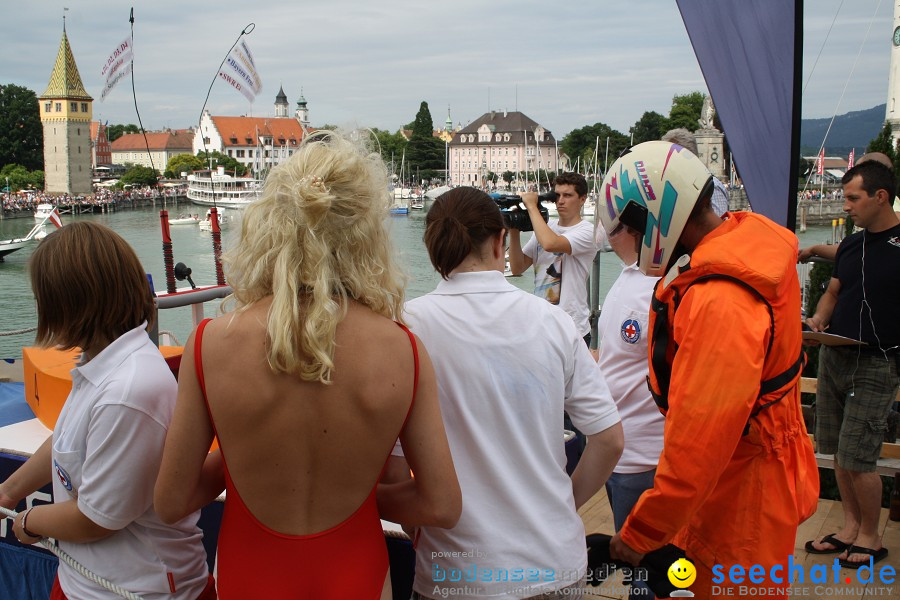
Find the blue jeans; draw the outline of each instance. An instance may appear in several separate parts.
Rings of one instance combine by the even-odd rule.
[[[615,531],[619,531],[643,492],[652,488],[656,469],[650,470],[638,473],[612,473],[606,483],[607,495],[613,512]],[[635,581],[632,585],[630,596],[631,600],[645,600],[655,598],[645,582]]]

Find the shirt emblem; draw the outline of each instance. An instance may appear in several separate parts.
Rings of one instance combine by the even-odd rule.
[[[896,236],[893,236],[887,240],[888,243],[895,246],[896,247],[900,247],[900,237]]]
[[[634,319],[627,319],[622,323],[621,332],[622,339],[629,344],[635,344],[641,339],[641,327],[639,322]]]
[[[54,468],[57,475],[61,483],[65,489],[71,492],[73,488],[70,477],[63,467],[54,459]]]

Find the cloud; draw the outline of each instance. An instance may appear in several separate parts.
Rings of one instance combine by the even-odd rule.
[[[135,17],[135,90],[146,128],[194,126],[220,62],[244,26],[253,21],[257,27],[246,39],[255,57],[265,88],[251,107],[240,95],[218,83],[214,85],[207,107],[215,114],[271,114],[279,85],[283,85],[293,109],[302,87],[314,125],[352,121],[392,131],[412,120],[422,99],[428,102],[436,124],[443,124],[449,104],[454,122],[468,123],[490,109],[520,109],[561,137],[574,128],[602,121],[624,132],[648,109],[667,114],[673,95],[706,89],[674,0],[560,3],[529,0],[460,0],[450,3],[386,0],[376,3],[342,0],[314,3],[272,2],[252,3],[224,0],[207,7],[167,0],[137,6]],[[804,80],[812,73],[804,99],[804,117],[831,116],[846,84],[839,111],[860,110],[885,102],[892,26],[891,3],[863,0],[841,5],[840,0],[819,0],[806,6]],[[130,84],[121,83],[102,104],[98,101],[102,84],[99,72],[106,55],[129,33],[128,9],[115,3],[87,0],[72,4],[67,14],[67,31],[85,87],[95,97],[94,114],[115,123],[136,122]],[[3,83],[15,83],[43,93],[60,42],[62,3],[20,3],[0,42],[5,62]],[[812,69],[829,28],[828,43]]]

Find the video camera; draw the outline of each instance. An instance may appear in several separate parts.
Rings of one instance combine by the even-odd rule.
[[[533,227],[526,208],[522,202],[522,198],[518,195],[508,194],[503,195],[496,194],[491,196],[499,207],[504,220],[504,224],[507,229],[516,229],[522,231],[533,231]],[[550,191],[538,195],[539,200],[538,209],[545,223],[549,220],[549,211],[540,203],[545,201],[552,202],[556,202],[559,196],[556,192]]]

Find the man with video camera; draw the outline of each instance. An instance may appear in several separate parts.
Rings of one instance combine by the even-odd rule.
[[[534,293],[561,307],[573,320],[580,335],[590,345],[589,309],[586,282],[591,264],[596,253],[592,224],[581,219],[581,211],[587,197],[587,183],[582,175],[575,173],[562,173],[554,179],[554,190],[558,194],[557,205],[559,218],[545,222],[539,208],[539,198],[537,193],[523,193],[522,197],[535,235],[522,248],[519,229],[510,228],[509,245],[509,259],[511,272],[517,276],[530,266],[535,264],[535,286]]]

